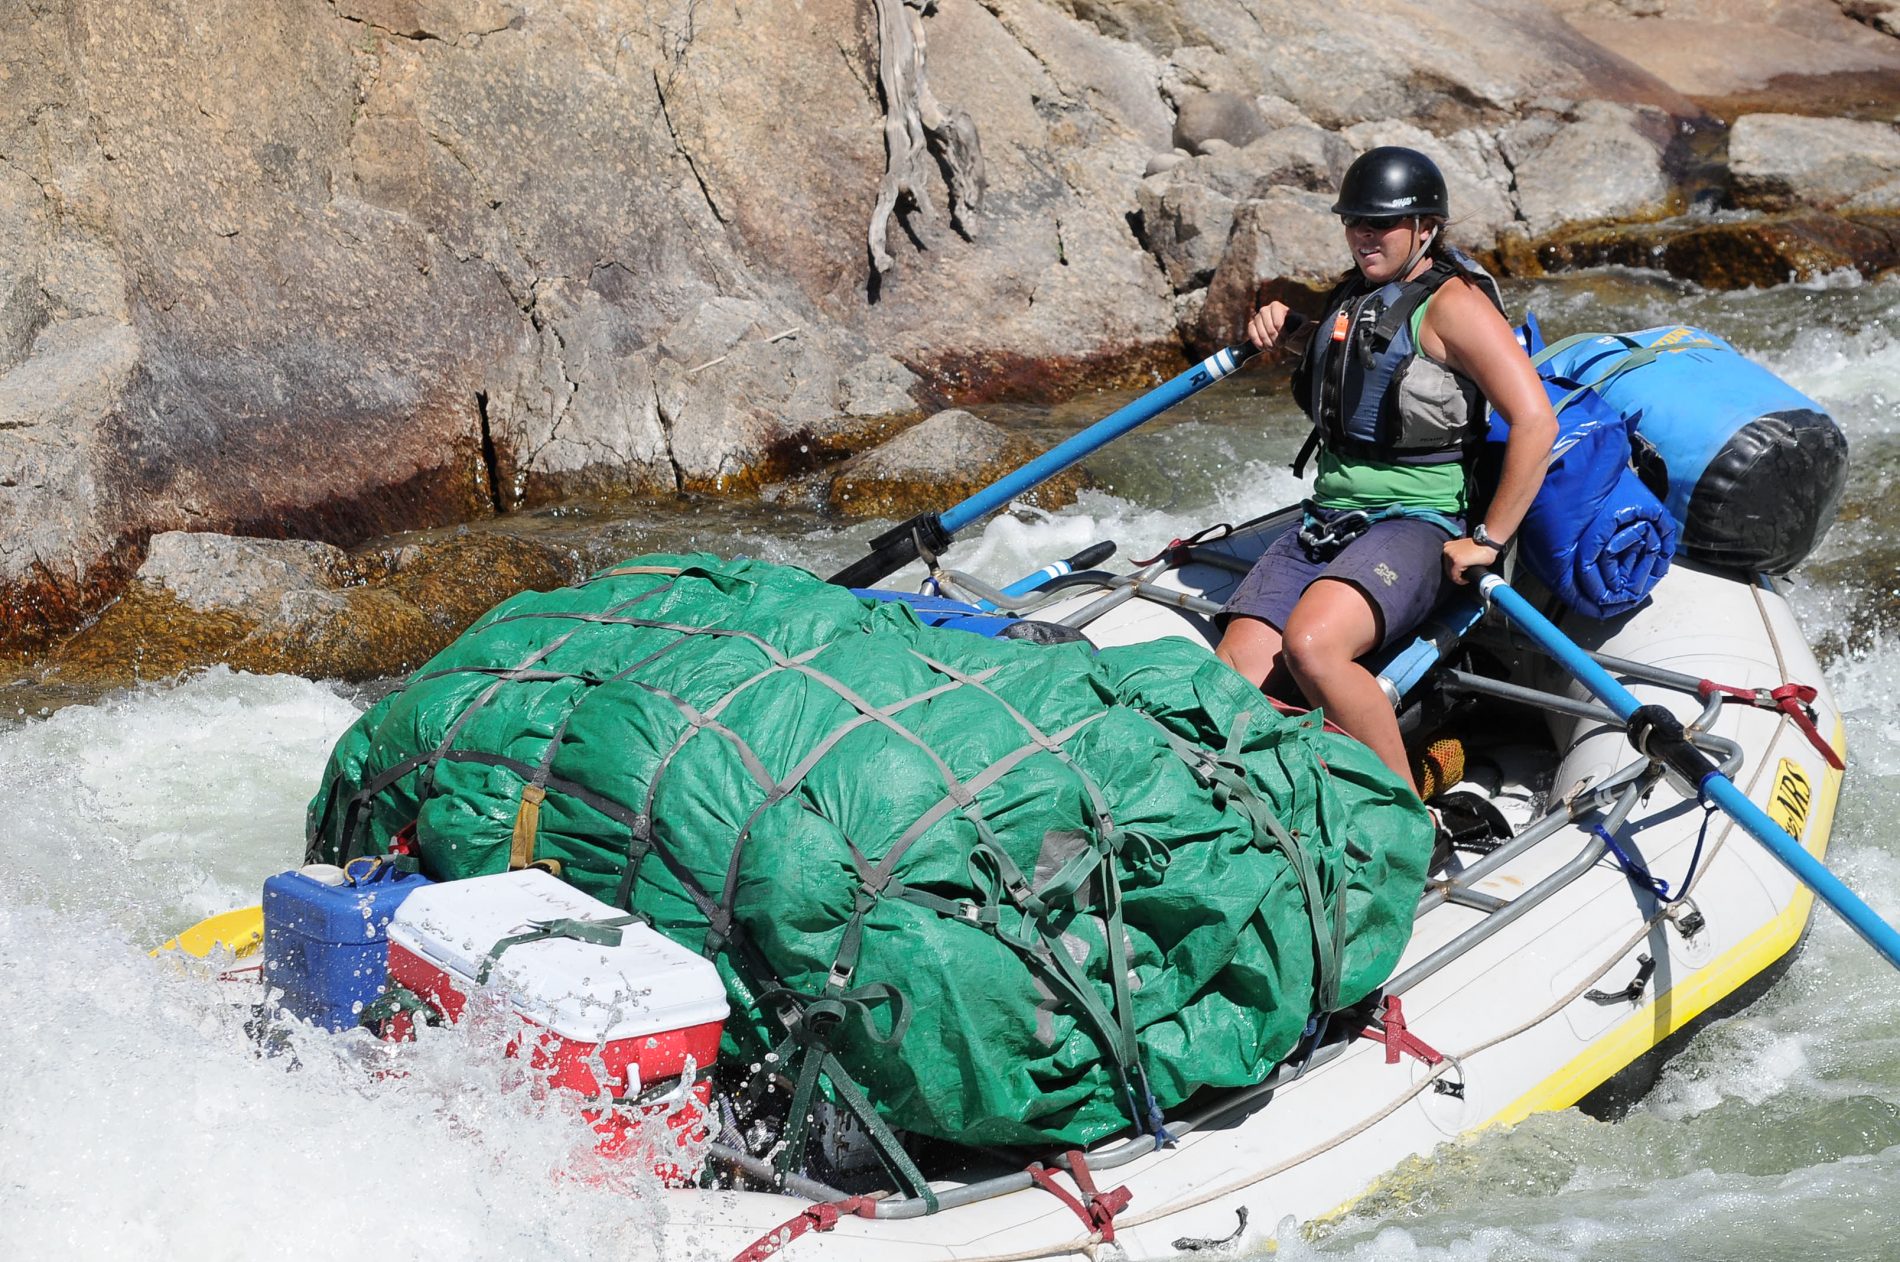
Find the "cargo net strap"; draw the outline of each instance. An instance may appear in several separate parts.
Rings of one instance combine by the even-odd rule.
[[[1234,803],[1253,824],[1255,844],[1264,849],[1271,845],[1281,852],[1297,880],[1310,931],[1315,963],[1315,1017],[1324,1016],[1338,1009],[1347,922],[1347,882],[1341,874],[1330,901],[1323,892],[1320,872],[1262,795],[1255,790],[1237,756],[1252,714],[1244,711],[1235,718],[1226,750],[1218,755],[1177,735],[1152,716],[1146,716],[1165,738],[1170,748],[1212,792],[1217,806]]]
[[[457,673],[491,673],[496,679],[467,706],[433,749],[402,760],[366,782],[345,806],[339,848],[347,858],[366,840],[372,799],[407,776],[417,775],[417,809],[434,790],[435,771],[444,763],[470,763],[510,769],[525,782],[510,853],[511,868],[531,864],[539,806],[550,791],[569,796],[627,828],[626,866],[614,901],[630,911],[639,869],[650,854],[661,862],[709,924],[704,953],[724,954],[753,994],[770,1003],[785,1034],[772,1056],[797,1077],[788,1131],[775,1163],[782,1175],[803,1166],[820,1076],[867,1131],[892,1177],[934,1210],[936,1201],[925,1179],[829,1046],[832,1035],[849,1018],[871,1033],[873,1045],[896,1046],[908,1025],[904,996],[888,983],[852,988],[865,918],[884,896],[978,925],[1021,956],[1042,987],[1088,1022],[1116,1080],[1124,1110],[1134,1128],[1171,1143],[1141,1060],[1134,1019],[1118,860],[1165,863],[1152,841],[1117,827],[1100,787],[1070,758],[1063,745],[1103,715],[1097,714],[1048,735],[986,685],[993,670],[969,674],[910,650],[946,683],[883,707],[875,707],[848,686],[809,663],[826,645],[792,657],[751,632],[635,617],[627,611],[673,587],[670,580],[601,612],[539,611],[504,616],[484,625],[542,618],[676,632],[677,638],[609,677],[546,669],[542,663],[583,628],[562,633],[512,667],[453,667],[419,676],[411,683]],[[944,781],[944,795],[917,817],[877,864],[850,847],[861,886],[822,992],[808,995],[786,988],[737,923],[733,911],[745,845],[764,811],[790,794],[844,737],[866,724],[879,724],[927,757]],[[713,896],[653,833],[653,808],[661,782],[686,743],[703,731],[727,741],[764,797],[738,833],[722,889]],[[639,808],[618,803],[552,772],[555,756],[575,712],[602,683],[627,681],[674,706],[687,723],[655,769]],[[1037,752],[1059,758],[1085,787],[1088,830],[1062,839],[1074,853],[1033,884],[996,839],[976,796]],[[855,714],[821,740],[782,780],[775,780],[746,740],[720,721],[721,712],[749,688],[787,669],[806,675],[850,705]],[[1008,713],[1029,739],[965,782],[918,736],[896,720],[904,710],[958,688],[977,688]],[[471,719],[510,682],[577,681],[589,686],[570,703],[536,762],[453,746]],[[734,637],[752,644],[769,663],[702,711],[684,698],[630,676],[698,636]],[[978,834],[967,863],[982,901],[953,902],[895,880],[896,865],[912,844],[952,811],[961,812]],[[1092,917],[1103,933],[1112,998],[1106,1006],[1063,943],[1058,913],[1067,904]],[[1319,904],[1311,864],[1241,776],[1222,763],[1216,777],[1269,829],[1296,864],[1310,913]],[[337,780],[308,843],[313,860],[324,848]],[[644,573],[676,579],[682,571],[668,567],[623,567],[598,578]],[[1178,753],[1192,765],[1218,759],[1170,734]],[[1337,991],[1337,943],[1320,970],[1329,996]],[[877,1036],[870,1007],[886,1002],[892,1011],[889,1033]]]

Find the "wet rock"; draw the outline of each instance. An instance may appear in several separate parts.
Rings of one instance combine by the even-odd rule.
[[[1239,93],[1217,91],[1191,94],[1180,102],[1172,134],[1173,145],[1192,154],[1206,154],[1208,140],[1220,140],[1237,148],[1247,146],[1266,132],[1267,125],[1254,101]]]
[[[155,537],[150,557],[122,598],[52,655],[55,679],[84,686],[120,686],[217,663],[257,673],[290,672],[316,678],[363,680],[407,673],[434,654],[495,603],[523,589],[553,587],[578,577],[579,559],[570,553],[519,538],[464,529],[352,553],[318,543],[171,532]]]
[[[1551,270],[1606,265],[1656,268],[1712,288],[1767,287],[1852,269],[1872,278],[1900,266],[1900,217],[1870,214],[1842,216],[1812,211],[1780,215],[1713,220],[1690,216],[1652,224],[1599,226],[1567,234],[1537,246],[1541,266]]]
[[[1900,133],[1890,123],[1752,113],[1737,119],[1730,133],[1729,152],[1734,198],[1738,205],[1779,211],[1799,205],[1821,208],[1900,210]]]
[[[887,442],[846,462],[831,479],[826,499],[834,510],[848,517],[906,517],[924,509],[941,508],[970,496],[1040,453],[1036,444],[962,410],[952,409],[935,414]],[[1024,499],[1043,507],[1056,508],[1071,503],[1086,480],[1078,470],[1070,469],[1038,487]]]
[[[339,589],[361,580],[347,553],[331,545],[314,541],[243,538],[211,533],[167,532],[152,537],[146,560],[136,573],[138,582],[170,593],[182,605],[197,612],[227,611],[268,628],[315,620],[343,612],[349,602]]]
[[[1663,165],[1663,151],[1671,121],[1659,112],[1643,112],[1602,101],[1586,101],[1558,116],[1532,118],[1503,130],[1499,138],[1500,151],[1514,173],[1519,214],[1533,236],[1547,234],[1566,224],[1618,218],[1654,217],[1665,213],[1672,188]]]

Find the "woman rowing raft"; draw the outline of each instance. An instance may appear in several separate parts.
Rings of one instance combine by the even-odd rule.
[[[1445,582],[1466,583],[1468,570],[1497,563],[1538,491],[1558,426],[1538,375],[1505,319],[1493,278],[1443,238],[1449,211],[1445,180],[1429,157],[1404,147],[1379,147],[1366,152],[1349,167],[1331,211],[1340,217],[1355,266],[1328,295],[1321,320],[1307,320],[1276,300],[1253,313],[1248,338],[1264,352],[1300,351],[1292,388],[1315,428],[1294,467],[1297,475],[1316,448],[1319,468],[1300,530],[1287,532],[1267,550],[1222,610],[1219,656],[1242,675],[1278,695],[1290,683],[1417,790],[1393,709],[1372,674],[1356,660],[1412,631],[1439,601]],[[1501,477],[1489,504],[1474,514],[1472,469],[1487,429],[1487,402],[1509,426]]]

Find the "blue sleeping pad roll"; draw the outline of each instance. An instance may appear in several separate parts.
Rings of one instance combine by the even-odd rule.
[[[1543,370],[1550,376],[1588,383],[1601,377],[1637,350],[1653,351],[1655,356],[1604,382],[1598,391],[1605,403],[1634,425],[1638,467],[1657,467],[1651,482],[1667,485],[1664,502],[1681,528],[1683,554],[1705,563],[1746,572],[1786,573],[1813,551],[1832,523],[1846,479],[1848,447],[1844,434],[1820,405],[1710,332],[1682,325],[1665,325],[1632,333],[1581,338],[1558,344]]]
[[[1638,606],[1667,571],[1676,548],[1677,530],[1666,508],[1630,466],[1630,424],[1592,391],[1577,392],[1573,382],[1545,380],[1545,387],[1558,411],[1559,432],[1543,484],[1518,532],[1521,562],[1571,608],[1597,618],[1612,618]],[[1492,438],[1501,441],[1505,428],[1496,422]]]

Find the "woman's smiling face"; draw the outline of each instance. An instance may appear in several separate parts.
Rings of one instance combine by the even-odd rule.
[[[1400,273],[1419,246],[1422,229],[1421,219],[1413,217],[1376,217],[1344,216],[1345,234],[1354,262],[1366,280],[1380,285],[1399,278]]]

